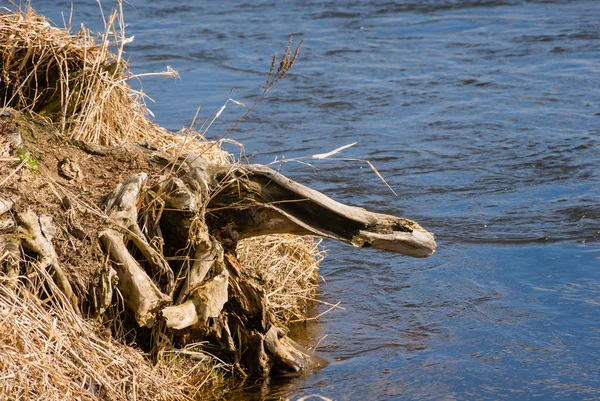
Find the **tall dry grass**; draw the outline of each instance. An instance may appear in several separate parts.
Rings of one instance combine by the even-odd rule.
[[[61,292],[56,288],[54,282],[45,270],[37,268],[35,264],[28,264],[31,268],[27,277],[23,277],[15,284],[13,279],[0,275],[0,400],[123,400],[127,399],[148,400],[184,400],[195,391],[185,379],[187,374],[180,365],[160,363],[152,365],[140,351],[115,341],[99,322],[87,320],[75,312],[68,302],[49,297],[39,297],[50,288],[55,297],[60,297]]]
[[[256,281],[265,291],[270,310],[281,323],[285,324],[306,318],[307,306],[316,299],[319,283],[318,265],[326,254],[313,237],[300,237],[292,235],[272,235],[243,240],[237,245],[237,255],[246,270],[247,275]]]
[[[143,103],[139,101],[141,93],[135,93],[125,82],[129,69],[123,57],[123,47],[128,41],[124,33],[123,13],[115,11],[108,17],[104,34],[97,38],[83,26],[77,34],[53,26],[42,16],[37,14],[29,6],[24,12],[6,13],[0,15],[0,51],[2,55],[2,75],[4,104],[23,110],[30,110],[50,117],[61,124],[72,138],[104,145],[119,145],[130,139],[144,137],[150,125]]]
[[[141,142],[150,143],[171,154],[193,152],[218,163],[231,163],[231,156],[193,131],[187,135],[176,136],[155,124],[148,118],[150,113],[146,106],[144,93],[133,89],[127,82],[145,75],[161,75],[167,77],[178,77],[178,73],[168,67],[165,72],[137,75],[131,73],[127,61],[123,58],[124,46],[133,40],[126,36],[122,4],[119,0],[117,8],[106,19],[104,32],[97,36],[82,26],[78,33],[71,33],[68,29],[55,27],[43,16],[36,13],[31,7],[13,12],[0,12],[0,101],[3,107],[10,107],[33,112],[49,118],[58,125],[62,134],[68,138],[106,146],[117,146],[129,142]]]

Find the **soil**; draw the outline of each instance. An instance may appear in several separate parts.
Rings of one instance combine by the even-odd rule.
[[[99,212],[104,200],[117,184],[133,174],[141,172],[158,175],[163,167],[150,161],[151,149],[135,144],[130,144],[116,148],[93,146],[61,138],[51,122],[9,109],[0,120],[0,139],[18,133],[23,141],[11,154],[19,159],[11,164],[3,163],[0,176],[5,177],[26,158],[25,164],[0,188],[0,198],[19,199],[14,208],[15,213],[30,209],[37,214],[51,216],[57,230],[53,242],[61,264],[80,299],[86,300],[95,277],[105,264],[105,255],[98,247],[97,235],[107,224]],[[82,311],[90,307],[83,302]]]

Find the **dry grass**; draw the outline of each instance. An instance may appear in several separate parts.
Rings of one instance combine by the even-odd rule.
[[[144,117],[145,111],[143,105],[134,98],[130,89],[122,80],[126,75],[127,65],[121,57],[123,46],[127,40],[123,35],[118,35],[115,24],[122,21],[115,12],[109,17],[104,35],[96,40],[86,28],[73,35],[67,30],[54,27],[43,17],[28,8],[25,12],[7,13],[0,16],[0,49],[2,56],[2,79],[8,89],[4,94],[4,103],[19,109],[27,109],[50,117],[67,128],[71,137],[89,142],[105,145],[120,145],[130,138],[141,137],[149,127],[149,121]],[[114,46],[118,50],[116,55],[109,50]]]
[[[318,266],[325,253],[320,247],[320,242],[316,242],[313,237],[300,237],[292,235],[273,235],[242,240],[238,245],[237,250],[238,257],[246,269],[247,274],[263,287],[267,295],[269,308],[279,321],[286,324],[294,320],[301,320],[306,318],[306,310],[309,303],[315,300],[319,282]]]
[[[157,364],[152,366],[140,351],[121,344],[110,337],[110,333],[97,323],[84,319],[71,308],[68,302],[58,302],[51,298],[41,300],[39,296],[41,288],[55,285],[45,271],[35,268],[29,276],[34,278],[34,282],[27,280],[28,285],[19,284],[15,287],[13,282],[5,276],[0,276],[0,399],[23,400],[119,400],[130,399],[183,400],[195,390],[183,379],[187,374],[176,364]],[[55,290],[53,294],[61,294]]]
[[[50,118],[60,126],[61,133],[69,138],[106,146],[117,146],[129,142],[146,142],[172,154],[193,152],[218,163],[230,163],[230,156],[217,147],[192,132],[188,135],[176,136],[151,122],[143,93],[134,90],[128,85],[128,81],[139,77],[131,73],[123,55],[124,46],[132,40],[126,36],[122,9],[119,2],[119,8],[112,13],[105,22],[105,32],[98,37],[84,27],[74,35],[68,30],[52,26],[45,17],[38,14],[31,8],[21,11],[0,13],[0,98],[4,107],[31,111]],[[174,70],[167,67],[167,71],[156,74],[168,77],[179,77]]]

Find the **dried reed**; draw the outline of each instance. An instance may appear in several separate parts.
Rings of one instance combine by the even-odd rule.
[[[247,239],[240,242],[237,248],[237,256],[244,266],[247,274],[264,288],[267,295],[268,306],[271,311],[281,323],[287,324],[292,320],[305,319],[308,304],[315,299],[318,288],[318,265],[325,255],[324,251],[313,237],[300,237],[292,235],[272,235],[262,237]]]
[[[68,302],[58,302],[52,298],[41,300],[39,296],[44,290],[55,285],[46,271],[31,264],[33,281],[26,281],[28,285],[18,284],[15,288],[13,280],[0,275],[0,400],[120,400],[129,399],[184,400],[194,389],[183,379],[187,376],[178,364],[159,363],[152,366],[140,351],[114,341],[104,328],[95,322],[84,319],[74,311]],[[54,287],[53,294],[60,296],[61,292]]]

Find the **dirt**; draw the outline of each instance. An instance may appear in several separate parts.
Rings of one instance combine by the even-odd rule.
[[[152,150],[132,143],[120,148],[91,147],[75,141],[67,140],[58,136],[56,128],[48,121],[10,109],[0,120],[0,150],[5,151],[4,156],[15,160],[0,164],[0,180],[6,177],[23,163],[21,167],[0,189],[0,198],[19,199],[13,211],[20,212],[30,209],[39,215],[50,215],[57,230],[53,242],[60,261],[79,298],[85,300],[98,273],[105,265],[105,256],[99,248],[97,235],[106,224],[100,212],[104,200],[117,184],[133,174],[143,171],[151,176],[160,173],[162,166],[149,161]],[[10,139],[16,132],[23,139],[19,146],[10,146]]]

